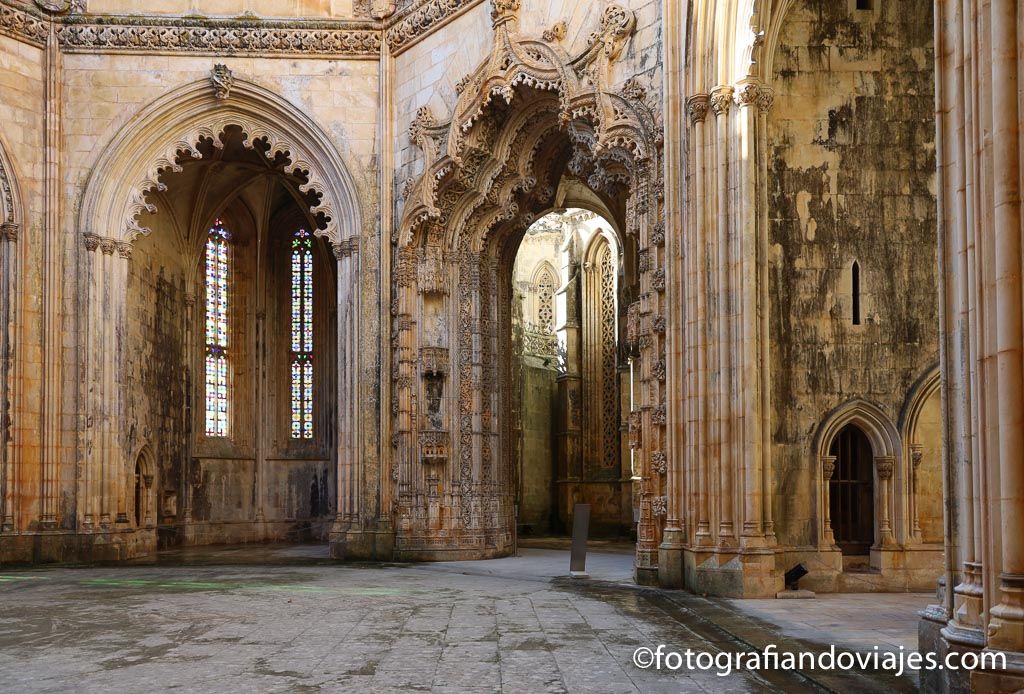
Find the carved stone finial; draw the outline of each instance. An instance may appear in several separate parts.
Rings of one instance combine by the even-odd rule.
[[[697,94],[689,97],[686,101],[687,110],[690,121],[692,125],[700,122],[704,122],[709,108],[710,97],[706,94]]]
[[[617,58],[626,40],[633,32],[636,26],[636,17],[632,11],[616,4],[612,4],[605,9],[600,22],[601,30],[591,36],[592,43],[602,42],[604,53],[608,60],[613,60]]]
[[[646,90],[636,77],[632,77],[623,84],[621,92],[624,97],[635,102],[642,102],[646,96]]]
[[[409,128],[409,136],[414,142],[418,141],[424,134],[425,129],[437,126],[437,121],[430,107],[425,105],[421,107],[417,110],[416,116]]]
[[[221,99],[227,99],[232,88],[234,79],[232,71],[224,64],[215,64],[211,72],[210,79],[215,91],[216,98]]]
[[[559,21],[550,28],[543,31],[542,36],[543,40],[550,43],[558,42],[564,39],[567,34],[567,25],[565,21]]]
[[[492,22],[492,26],[496,29],[510,22],[514,22],[518,21],[518,15],[521,4],[520,0],[492,0],[492,10],[491,14]]]

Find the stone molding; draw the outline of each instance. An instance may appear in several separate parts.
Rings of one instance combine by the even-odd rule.
[[[70,13],[52,16],[52,21],[57,24],[57,37],[61,48],[67,51],[121,52],[125,51],[178,52],[215,55],[250,54],[273,55],[323,55],[368,58],[379,57],[382,41],[381,23],[358,20],[277,20],[254,17],[232,18],[143,17],[135,16],[88,16],[75,12],[76,4],[71,2]],[[0,32],[40,46],[48,37],[51,18],[4,1],[0,6]]]
[[[443,26],[460,14],[480,4],[484,0],[427,0],[413,4],[393,17],[385,32],[385,39],[391,52],[396,55],[409,48],[419,40]]]

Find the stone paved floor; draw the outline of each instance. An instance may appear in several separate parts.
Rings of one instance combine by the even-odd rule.
[[[772,629],[731,610],[725,602],[628,586],[630,555],[610,548],[589,556],[590,582],[564,579],[568,553],[555,549],[524,549],[522,557],[482,562],[406,565],[337,565],[325,561],[322,548],[249,548],[222,551],[219,555],[180,553],[155,566],[0,570],[0,692],[246,691],[390,691],[398,689],[443,692],[681,692],[816,691],[841,687],[792,673],[743,671],[723,678],[711,672],[641,670],[631,663],[635,648],[665,643],[675,650],[743,651],[760,638],[773,639]],[[857,678],[855,691],[893,689],[892,679],[868,675]],[[718,609],[733,626],[724,630],[706,618]]]

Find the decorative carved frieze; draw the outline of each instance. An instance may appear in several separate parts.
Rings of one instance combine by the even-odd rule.
[[[657,474],[663,475],[667,473],[667,456],[666,452],[662,450],[652,452],[651,457],[651,462],[652,470]]]
[[[667,422],[667,408],[665,403],[662,403],[653,409],[651,415],[651,423],[658,426],[664,426]]]
[[[652,275],[651,285],[654,290],[662,293],[666,287],[666,278],[664,268],[657,268]]]
[[[58,38],[64,50],[117,51],[168,51],[207,54],[244,54],[333,55],[349,57],[374,57],[380,54],[382,31],[364,23],[340,22],[288,22],[253,18],[231,19],[204,19],[125,16],[105,17],[101,19],[70,16],[63,20],[58,30]]]
[[[651,511],[654,516],[659,517],[663,517],[667,515],[668,511],[668,503],[667,496],[656,496],[651,499]]]
[[[4,4],[0,4],[0,32],[18,38],[24,39],[37,45],[44,43],[49,32],[49,21],[22,9]]]
[[[479,0],[427,0],[413,5],[406,11],[395,17],[395,21],[386,31],[386,40],[391,51],[397,53],[412,44],[415,40],[442,25],[461,11],[478,4]]]

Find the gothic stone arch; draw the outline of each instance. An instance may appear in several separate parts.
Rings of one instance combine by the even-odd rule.
[[[485,557],[511,552],[514,520],[508,370],[499,366],[511,298],[501,279],[508,272],[520,238],[539,211],[553,208],[562,170],[597,193],[622,200],[620,219],[625,235],[640,247],[630,336],[637,360],[638,394],[629,424],[640,483],[637,572],[648,581],[656,574],[657,554],[666,507],[664,328],[664,227],[662,221],[660,126],[644,103],[645,90],[633,79],[617,92],[609,86],[609,69],[636,27],[633,13],[616,5],[608,6],[585,51],[572,57],[553,44],[518,34],[519,0],[493,1],[494,48],[478,69],[458,83],[459,97],[451,119],[441,122],[424,106],[409,131],[423,155],[424,175],[406,183],[404,213],[394,240],[396,296],[393,302],[393,461],[398,555],[406,558]],[[427,306],[436,306],[447,319],[444,332],[424,330]],[[441,412],[431,420],[423,416],[424,396]],[[431,382],[432,395],[425,396],[424,382]]]
[[[125,366],[118,337],[125,324],[127,274],[134,239],[150,232],[139,222],[140,213],[157,211],[147,194],[165,189],[161,173],[181,170],[180,156],[202,157],[199,147],[203,141],[219,148],[226,128],[240,127],[247,148],[257,149],[300,182],[299,191],[314,201],[309,211],[320,227],[314,232],[330,241],[338,263],[339,402],[358,402],[357,340],[360,291],[356,272],[362,219],[355,182],[326,132],[301,110],[263,87],[233,75],[224,65],[215,65],[209,79],[186,84],[155,99],[116,131],[98,158],[85,187],[78,219],[86,253],[81,256],[86,338],[83,343],[85,370],[83,396],[87,413],[80,441],[85,460],[81,509],[85,532],[106,529],[123,518],[126,500],[124,485],[116,484],[117,471],[128,466],[123,423],[118,415],[124,397],[119,370]],[[358,408],[339,408],[337,430],[339,472],[360,456]]]

